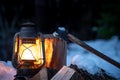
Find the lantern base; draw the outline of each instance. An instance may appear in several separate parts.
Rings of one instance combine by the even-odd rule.
[[[37,60],[22,60],[23,64],[23,66],[29,67],[30,66],[34,66],[34,62]]]
[[[22,78],[25,78],[23,80],[26,80],[36,75],[40,70],[41,69],[19,69],[18,68],[17,73],[15,76],[15,80],[18,80],[16,79],[20,80],[19,79],[22,80]]]
[[[15,77],[15,79],[13,80],[29,80],[25,77]]]

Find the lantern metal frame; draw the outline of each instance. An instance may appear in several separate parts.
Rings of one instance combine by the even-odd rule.
[[[44,38],[42,34],[43,33],[38,32],[37,34],[35,33],[37,35],[32,34],[34,35],[29,34],[29,31],[24,34],[24,29],[22,34],[19,32],[15,34],[14,39],[13,53],[12,57],[12,61],[13,67],[15,67],[17,70],[17,75],[16,73],[15,78],[17,78],[26,77],[23,79],[31,78],[32,77],[39,72],[41,68],[45,65],[45,51],[44,42]],[[37,64],[40,65],[36,68],[25,67],[24,69],[24,67],[22,68],[20,67],[25,65],[20,65],[18,61],[18,59],[19,53],[18,55],[19,46],[20,42],[19,44],[20,37],[23,38],[29,39],[34,38],[32,39],[36,38],[40,38],[41,39],[42,55],[43,59],[42,57],[43,61],[43,63],[41,65]],[[26,31],[27,29],[28,28],[28,30],[32,30],[32,27],[28,27],[26,27],[25,25]],[[30,33],[33,33],[35,31],[30,31]],[[17,40],[17,49],[16,47],[16,43],[15,43]],[[16,54],[15,52],[15,47],[17,50]],[[31,65],[35,65],[33,64],[31,64]],[[29,65],[30,67],[30,63]],[[30,24],[29,25],[27,24],[29,26]]]

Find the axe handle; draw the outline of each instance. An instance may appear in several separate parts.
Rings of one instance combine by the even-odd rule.
[[[120,63],[119,63],[107,56],[93,48],[88,45],[84,42],[77,38],[71,34],[68,34],[67,36],[69,40],[75,43],[76,43],[87,50],[100,57],[113,65],[119,68],[120,70]]]

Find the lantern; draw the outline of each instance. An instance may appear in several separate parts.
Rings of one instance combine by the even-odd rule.
[[[23,76],[30,77],[34,76],[37,72],[39,72],[40,69],[44,66],[45,62],[45,58],[44,45],[44,41],[43,37],[41,33],[37,33],[34,28],[34,26],[33,28],[34,24],[30,22],[25,23],[23,24],[21,29],[20,32],[16,33],[14,37],[14,41],[13,56],[12,61],[13,65],[17,70],[17,75],[15,75],[19,77]]]

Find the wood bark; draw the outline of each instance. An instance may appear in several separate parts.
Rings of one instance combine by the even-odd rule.
[[[48,51],[50,47],[49,44],[50,46],[52,42],[53,51],[50,53],[46,51],[45,50],[46,54],[45,52],[46,60],[46,67],[58,70],[62,68],[63,65],[66,65],[66,57],[67,49],[67,45],[66,41],[62,40],[64,39],[54,37],[52,34],[46,34],[44,35],[45,39],[45,43],[47,38],[50,42],[51,40],[53,41],[47,44],[49,46],[47,47]],[[48,60],[47,60],[49,55],[52,55],[51,60],[51,62],[48,62]],[[50,64],[48,66],[47,62],[48,63]]]

